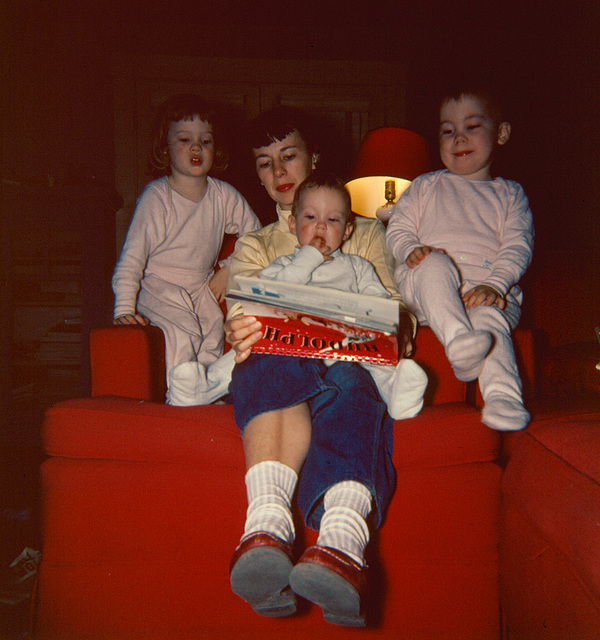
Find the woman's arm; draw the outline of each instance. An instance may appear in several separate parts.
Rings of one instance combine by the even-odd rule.
[[[235,277],[239,275],[250,277],[258,277],[260,272],[269,265],[269,261],[267,257],[263,239],[260,234],[254,233],[249,233],[240,237],[236,243],[235,249],[229,265],[229,276],[227,289],[235,289]]]
[[[251,352],[251,348],[262,336],[262,325],[252,316],[244,316],[241,303],[237,302],[230,304],[228,302],[229,309],[224,327],[226,340],[236,352],[235,361],[239,363],[247,359]],[[238,239],[229,267],[228,289],[235,289],[235,277],[238,275],[258,277],[259,273],[268,265],[263,239],[260,233],[248,233]]]

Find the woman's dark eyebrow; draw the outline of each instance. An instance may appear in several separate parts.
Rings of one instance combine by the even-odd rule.
[[[292,149],[296,149],[299,148],[295,145],[291,145],[289,146],[281,149],[279,153],[283,153],[288,151]],[[256,156],[256,159],[263,157],[271,157],[269,154],[263,153]]]

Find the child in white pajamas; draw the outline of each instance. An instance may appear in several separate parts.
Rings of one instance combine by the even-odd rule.
[[[421,323],[430,326],[444,346],[457,378],[464,381],[478,379],[484,402],[482,421],[491,428],[506,431],[524,429],[531,418],[523,405],[521,385],[511,335],[519,320],[522,294],[517,284],[531,262],[533,243],[533,223],[527,197],[519,183],[498,177],[492,179],[490,171],[495,146],[506,144],[512,127],[496,113],[495,104],[484,91],[464,91],[445,98],[441,103],[439,139],[440,155],[446,169],[417,177],[396,203],[387,230],[387,244],[399,264],[394,275],[405,302]]]
[[[304,284],[387,298],[391,296],[379,279],[371,263],[356,255],[342,253],[340,247],[353,231],[352,215],[349,195],[343,183],[331,176],[320,176],[316,173],[303,182],[297,189],[289,222],[290,231],[297,236],[299,243],[293,254],[279,257],[261,271],[260,278]],[[422,407],[428,377],[415,361],[401,358],[397,366],[385,366],[362,362],[358,363],[371,373],[392,418],[401,419],[416,416]],[[199,386],[197,370],[201,366],[193,367],[187,380],[196,380],[195,402],[207,403],[226,393],[233,364],[234,353],[228,353],[217,363],[209,367]],[[172,373],[172,385],[175,395],[179,398],[185,371],[191,367],[183,364]],[[325,360],[331,366],[336,360]],[[198,389],[202,389],[202,397],[198,396]]]
[[[158,178],[146,185],[138,201],[112,281],[115,297],[114,324],[151,324],[159,326],[165,334],[166,350],[166,372],[181,362],[198,361],[207,366],[219,358],[223,350],[223,314],[219,305],[224,298],[228,274],[228,264],[225,260],[216,273],[215,269],[224,234],[242,234],[260,227],[260,223],[241,194],[229,184],[208,176],[209,170],[226,168],[226,157],[215,142],[214,122],[215,114],[198,96],[179,95],[172,98],[159,111],[154,132],[151,162]]]

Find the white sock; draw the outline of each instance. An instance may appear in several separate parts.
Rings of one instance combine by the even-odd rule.
[[[482,422],[492,429],[503,431],[515,431],[524,429],[530,421],[530,416],[521,402],[507,396],[493,396],[486,400],[482,412]]]
[[[344,481],[333,486],[326,493],[324,499],[325,512],[321,520],[320,528],[317,545],[330,547],[344,552],[360,564],[364,565],[364,551],[369,540],[369,531],[365,520],[371,509],[371,492],[363,485],[353,481]]]
[[[492,346],[492,340],[490,332],[479,330],[474,330],[462,334],[453,339],[446,348],[446,354],[454,370],[456,377],[462,381],[469,381],[478,378],[483,367],[483,363]]]
[[[227,395],[233,369],[235,365],[234,358],[236,352],[232,349],[213,363],[207,367],[195,361],[185,362],[173,367],[169,373],[169,404],[177,406],[186,406],[210,404]]]
[[[367,363],[361,363],[370,372],[377,386],[381,396],[388,406],[388,413],[395,420],[410,418],[416,416],[423,407],[423,397],[428,381],[426,373],[414,360],[406,359],[401,359],[395,367],[389,366],[374,365]]]
[[[243,539],[253,533],[261,531],[270,533],[282,540],[290,543],[294,541],[295,531],[291,511],[291,500],[297,484],[298,477],[294,470],[287,466],[276,461],[264,461],[253,466],[247,471],[245,479],[248,499],[248,507]]]

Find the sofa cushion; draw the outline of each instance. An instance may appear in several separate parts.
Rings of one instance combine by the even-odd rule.
[[[510,620],[523,620],[532,614],[526,602],[531,601],[531,591],[537,592],[537,600],[560,593],[561,611],[559,619],[576,621],[581,608],[598,611],[600,604],[600,531],[599,523],[600,505],[600,424],[597,417],[588,419],[574,417],[550,420],[534,424],[515,441],[513,450],[503,478],[503,508],[502,565],[505,569],[502,576],[505,606]],[[545,576],[554,576],[553,595],[547,589]],[[552,609],[552,600],[546,599],[547,611]],[[552,573],[551,566],[563,568]],[[517,567],[519,572],[511,571],[509,567]],[[564,637],[585,637],[572,635]]]
[[[212,460],[211,455],[226,456],[232,451],[241,451],[241,436],[234,422],[232,406],[216,405],[181,407],[117,397],[98,397],[63,401],[47,410],[42,433],[46,453],[54,456],[74,458],[127,460],[135,461],[186,462]],[[451,403],[424,409],[417,417],[396,422],[394,440],[394,463],[401,467],[449,466],[472,462],[482,462],[497,459],[500,443],[499,434],[483,426],[479,419],[479,412],[463,403]]]
[[[44,505],[44,556],[38,582],[37,638],[90,637],[90,629],[101,638],[233,638],[305,638],[307,627],[331,638],[347,638],[353,630],[324,624],[320,608],[301,603],[300,615],[281,620],[262,618],[230,591],[227,567],[242,530],[247,506],[244,483],[244,461],[240,435],[230,406],[177,407],[116,397],[67,400],[48,410],[44,427],[45,450],[52,455],[42,466]],[[369,595],[370,629],[359,632],[374,638],[407,637],[423,640],[436,637],[459,638],[498,639],[497,553],[500,468],[492,462],[499,448],[499,434],[482,426],[476,409],[457,403],[424,409],[418,417],[395,423],[394,462],[398,472],[397,488],[382,529],[373,532],[367,555],[371,572]],[[316,534],[296,520],[296,554],[316,540]]]

